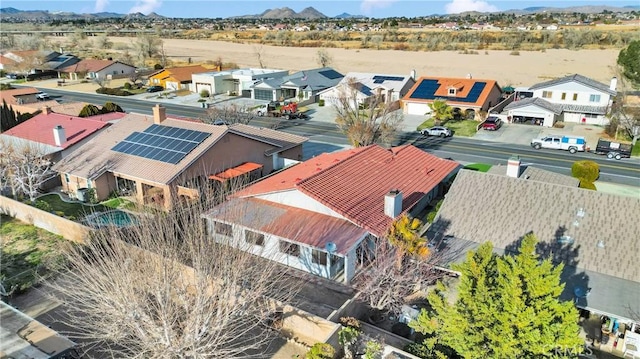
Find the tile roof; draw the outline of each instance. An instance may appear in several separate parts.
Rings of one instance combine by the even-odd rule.
[[[26,88],[21,88],[5,90],[0,91],[0,104],[4,100],[9,105],[16,105],[17,103],[16,96],[34,95],[40,92],[38,89],[30,87]]]
[[[509,248],[525,234],[532,232],[538,237],[539,241],[553,251],[557,257],[564,258],[577,253],[577,268],[617,278],[640,283],[640,267],[636,264],[640,253],[640,221],[634,220],[640,217],[640,199],[615,195],[573,187],[465,170],[461,169],[446,196],[438,215],[438,219],[432,231],[448,236],[477,243],[491,241],[496,248]],[[557,239],[563,235],[573,237],[574,245],[561,245]],[[604,249],[597,246],[598,241],[603,241]],[[478,188],[492,188],[492,191],[483,191]],[[578,214],[582,208],[582,217]]]
[[[97,72],[106,68],[119,61],[104,60],[94,59],[84,59],[74,64],[60,69],[60,71],[69,73],[92,72]],[[126,66],[134,67],[130,65]]]
[[[267,128],[258,127],[242,124],[233,124],[228,127],[230,132],[276,146],[274,148],[265,152],[265,155],[269,156],[277,152],[281,152],[299,145],[309,140],[308,138],[301,136]]]
[[[53,131],[54,127],[60,125],[65,129],[66,140],[59,148],[65,149],[81,141],[81,140],[107,126],[108,123],[89,118],[83,118],[53,113],[46,114],[42,113],[2,133],[5,135],[16,137],[51,146],[56,146]]]
[[[569,82],[577,82],[589,87],[591,87],[600,91],[614,96],[616,95],[616,91],[610,89],[608,85],[599,82],[579,74],[574,74],[569,76],[568,76],[544,82],[536,84],[530,87],[530,90],[545,88]]]
[[[534,97],[526,98],[516,101],[514,101],[505,106],[504,110],[510,110],[519,108],[531,105],[533,105],[552,112],[555,114],[561,114],[563,110],[563,106],[559,104],[552,103],[542,98]]]
[[[501,89],[495,80],[459,78],[425,77],[420,77],[402,100],[406,102],[421,102],[430,103],[437,99],[444,99],[451,104],[462,104],[468,106],[472,106],[483,107],[494,88]],[[456,95],[449,95],[449,91],[453,87],[456,91]]]
[[[409,145],[386,149],[376,145],[342,151],[336,153],[318,156],[267,178],[237,193],[240,198],[290,189],[296,189],[313,198],[322,204],[361,227],[378,236],[384,235],[393,220],[384,213],[384,196],[392,189],[399,189],[403,195],[402,212],[409,211],[427,193],[458,168],[457,162],[442,159]]]
[[[227,131],[226,126],[218,126],[189,121],[178,120],[169,118],[162,122],[163,125],[210,133],[212,134],[176,164],[167,163],[118,152],[111,150],[115,145],[134,132],[142,132],[154,123],[153,117],[139,114],[127,114],[125,116],[93,138],[91,142],[83,145],[58,163],[53,169],[59,172],[68,173],[84,178],[94,178],[107,171],[118,173],[156,183],[167,184],[174,180],[187,166],[198,158],[208,149],[216,143]]]
[[[336,244],[338,254],[345,255],[361,238],[367,234],[366,230],[355,225],[346,220],[307,210],[255,198],[232,198],[208,212],[205,217],[221,220],[225,222],[239,224],[258,231],[324,250],[327,243],[332,242]]]
[[[193,66],[174,67],[170,68],[166,68],[155,73],[148,77],[155,77],[162,74],[162,73],[166,73],[166,75],[163,79],[169,78],[173,78],[180,82],[191,81],[192,74],[209,72],[210,70],[200,65],[191,65]]]

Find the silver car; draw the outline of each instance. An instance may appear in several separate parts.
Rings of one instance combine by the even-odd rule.
[[[452,133],[450,129],[446,127],[440,126],[434,126],[434,127],[422,129],[420,132],[423,135],[428,136],[432,136],[447,137],[452,136]]]

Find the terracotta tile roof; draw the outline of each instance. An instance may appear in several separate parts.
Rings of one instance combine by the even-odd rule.
[[[433,229],[442,235],[478,243],[491,241],[496,248],[505,249],[513,245],[524,235],[532,231],[558,258],[567,258],[577,255],[575,266],[582,269],[638,283],[640,282],[640,268],[637,264],[640,247],[640,200],[632,197],[620,196],[585,189],[466,170],[460,170],[446,197]],[[571,245],[558,243],[558,236],[570,236],[575,242]],[[599,240],[604,244],[604,249],[597,246]],[[480,190],[491,187],[492,191]]]
[[[163,125],[210,133],[212,134],[176,164],[167,163],[127,154],[111,150],[115,145],[134,132],[142,132],[153,124],[153,117],[140,114],[126,114],[125,116],[92,139],[90,143],[85,144],[57,164],[53,169],[59,172],[68,173],[84,178],[95,178],[104,172],[108,171],[161,184],[168,184],[184,171],[187,166],[197,159],[223,136],[228,129],[224,126],[217,126],[200,123],[169,118],[162,122]]]
[[[2,133],[5,135],[16,137],[51,146],[56,146],[53,131],[54,127],[60,125],[65,129],[66,141],[59,147],[65,149],[77,143],[88,136],[107,126],[107,123],[88,118],[83,118],[53,113],[46,114],[42,113]]]
[[[200,65],[194,65],[190,66],[176,67],[170,68],[166,68],[155,73],[149,76],[152,77],[157,77],[159,76],[164,79],[168,78],[172,78],[180,82],[191,81],[191,75],[197,73],[202,73],[209,72],[210,70]]]
[[[430,103],[437,99],[444,99],[450,104],[459,104],[469,106],[483,107],[494,88],[500,89],[495,80],[479,79],[455,78],[429,77],[420,77],[402,100],[406,102],[417,102]],[[449,94],[449,89],[455,89],[455,94]]]
[[[295,242],[323,250],[328,242],[336,243],[338,254],[345,255],[361,238],[367,234],[366,230],[346,220],[307,210],[255,198],[233,198],[216,207],[205,215],[206,217],[220,220],[224,222],[238,224],[257,231],[277,236]]]
[[[13,105],[17,104],[16,97],[28,95],[34,95],[40,92],[37,88],[18,88],[16,89],[4,90],[0,91],[0,104],[4,100],[8,104]]]
[[[313,198],[330,209],[377,236],[384,236],[393,219],[384,214],[384,196],[392,189],[399,189],[403,195],[402,212],[409,211],[427,193],[458,168],[457,162],[442,159],[409,145],[386,149],[376,145],[364,147],[316,157],[265,179],[237,193],[236,196],[243,197],[290,189],[296,189]]]
[[[281,152],[299,145],[309,140],[308,138],[301,136],[267,128],[258,127],[241,124],[234,124],[229,126],[230,132],[276,146],[273,149],[266,151],[265,155],[270,155],[277,152]]]

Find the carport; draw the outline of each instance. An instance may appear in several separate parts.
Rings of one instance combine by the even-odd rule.
[[[509,122],[516,123],[526,123],[548,127],[553,127],[556,121],[558,121],[562,111],[561,107],[557,105],[540,98],[527,98],[508,104],[503,110],[503,114],[507,114]]]

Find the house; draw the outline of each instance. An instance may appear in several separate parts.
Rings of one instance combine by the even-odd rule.
[[[120,78],[128,76],[136,71],[136,67],[131,65],[126,64],[119,61],[92,59],[84,59],[74,64],[60,69],[58,71],[65,74],[72,80],[85,79],[101,79]]]
[[[194,66],[189,66],[166,68],[156,72],[150,75],[148,80],[150,85],[161,86],[166,89],[174,90],[189,89],[191,84],[193,74],[209,72],[209,70],[200,65],[192,65]]]
[[[6,66],[5,70],[22,74],[35,74],[37,71],[50,70],[45,64],[46,64],[62,55],[60,53],[53,51],[26,50],[24,51],[8,51],[0,56],[6,60],[1,61],[4,62]]]
[[[251,97],[251,88],[258,80],[281,78],[289,74],[287,70],[264,69],[246,68],[248,69],[238,69],[219,71],[200,73],[192,75],[192,92],[199,93],[204,90],[208,91],[211,95],[224,93],[240,95],[244,97]]]
[[[609,120],[605,117],[616,95],[617,79],[614,77],[609,85],[604,84],[594,80],[578,74],[568,76],[530,86],[529,91],[533,93],[533,97],[542,99],[550,103],[561,106],[562,112],[561,119],[565,122],[581,123],[599,125],[606,125]],[[540,108],[535,113],[529,114],[533,117],[545,118],[548,113],[548,109]],[[552,126],[552,123],[545,121],[545,126]],[[532,110],[530,106],[527,110]]]
[[[0,104],[5,103],[12,108],[14,112],[27,113],[33,113],[47,106],[52,107],[50,106],[58,105],[58,102],[54,100],[41,101],[35,96],[40,92],[38,89],[30,87],[20,88],[0,91]]]
[[[334,87],[318,92],[319,99],[324,100],[326,104],[333,105],[338,105],[342,99],[349,98],[353,98],[355,103],[362,104],[375,96],[382,97],[382,101],[386,103],[391,103],[400,100],[409,90],[414,84],[415,73],[413,73],[407,76],[383,74],[350,72]]]
[[[530,97],[512,102],[505,106],[502,113],[507,115],[510,120],[516,122],[520,122],[531,121],[531,123],[538,123],[546,127],[552,127],[556,122],[560,120],[563,110],[562,105],[552,103],[544,99],[536,97]]]
[[[81,61],[81,59],[74,55],[70,54],[60,54],[60,55],[47,61],[42,64],[42,70],[53,70],[57,71],[58,70],[75,64]],[[58,71],[59,76],[62,74]]]
[[[10,58],[3,55],[0,55],[0,70],[2,70],[6,71],[12,68],[12,66],[15,66],[17,62],[14,60]]]
[[[574,301],[577,307],[595,313],[617,319],[621,324],[633,322],[632,313],[640,313],[640,268],[637,264],[640,251],[640,221],[640,201],[636,198],[616,195],[555,183],[495,174],[461,170],[457,175],[428,234],[433,244],[454,252],[459,251],[461,261],[465,252],[491,240],[497,253],[512,253],[518,248],[520,239],[526,234],[532,232],[539,238],[538,252],[544,257],[549,257],[556,263],[564,263],[561,279],[566,284],[561,299]]]
[[[444,184],[452,178],[460,165],[456,162],[439,158],[410,145],[386,149],[376,145],[323,154],[274,174],[234,194],[233,198],[216,207],[205,215],[210,233],[233,237],[239,247],[269,259],[274,259],[285,265],[326,278],[347,283],[353,278],[359,262],[358,255],[365,246],[371,245],[374,238],[385,236],[393,221],[406,212],[415,215],[443,192]],[[253,244],[246,249],[245,243]]]
[[[302,101],[311,100],[315,102],[315,98],[318,93],[324,90],[336,86],[345,76],[329,67],[300,71],[290,75],[279,78],[261,80],[255,83],[252,87],[252,98],[256,99],[273,101],[284,100],[292,98]]]
[[[205,124],[197,121],[168,118],[164,107],[155,105],[152,118],[139,114],[128,114],[94,137],[92,141],[79,147],[54,166],[54,170],[60,173],[63,190],[74,196],[81,188],[94,188],[98,200],[106,199],[113,192],[132,194],[140,204],[170,209],[176,201],[199,198],[201,186],[218,184],[236,176],[260,177],[280,168],[289,162],[301,160],[302,154],[302,145],[307,138],[273,130],[243,125],[220,126]]]
[[[470,76],[465,78],[420,77],[415,84],[406,95],[401,99],[404,107],[404,113],[411,115],[423,115],[431,113],[429,106],[436,100],[445,100],[449,106],[453,107],[454,113],[460,113],[466,118],[472,119],[481,111],[487,111],[493,106],[497,104],[501,101],[502,92],[500,87],[495,80],[474,79]]]

